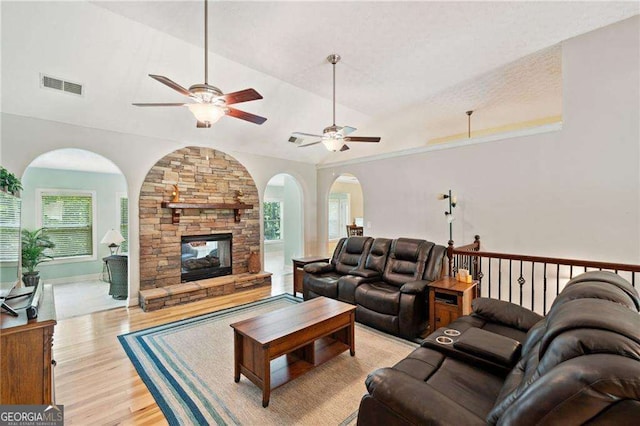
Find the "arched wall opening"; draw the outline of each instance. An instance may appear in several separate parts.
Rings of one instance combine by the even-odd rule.
[[[304,253],[303,216],[303,194],[301,186],[296,178],[286,173],[281,173],[272,177],[268,182],[265,188],[262,206],[263,210],[263,237],[265,270],[272,272],[275,276],[288,274],[292,272],[291,258],[302,257]]]
[[[333,251],[338,240],[343,237],[347,237],[347,225],[353,225],[364,226],[364,201],[362,188],[360,182],[354,175],[347,173],[343,173],[336,178],[330,188],[327,203],[327,253],[330,255]]]
[[[101,155],[84,149],[66,148],[47,152],[34,159],[25,170],[23,179],[21,227],[29,231],[45,228],[46,233],[56,246],[47,252],[53,259],[38,265],[42,281],[56,286],[55,294],[57,313],[59,319],[126,305],[129,281],[126,269],[122,270],[119,279],[117,295],[113,291],[112,278],[103,259],[113,254],[127,255],[129,245],[129,207],[126,178],[119,168],[110,160]],[[117,236],[113,242],[117,245],[110,248],[107,243],[103,244],[108,233],[112,236],[119,233],[124,241]]]

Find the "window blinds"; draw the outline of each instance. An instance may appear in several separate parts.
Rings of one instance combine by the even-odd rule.
[[[17,262],[20,254],[19,246],[20,240],[20,206],[21,200],[0,190],[0,262]]]
[[[125,238],[125,241],[121,243],[120,249],[121,253],[128,253],[128,198],[122,197],[120,199],[120,231],[121,235]]]
[[[42,194],[42,225],[46,230],[47,234],[54,243],[55,247],[50,254],[55,257],[65,257],[93,255],[93,224],[92,195]]]

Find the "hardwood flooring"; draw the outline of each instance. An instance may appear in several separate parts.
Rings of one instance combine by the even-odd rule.
[[[120,308],[72,318],[60,320],[55,328],[53,352],[57,365],[55,369],[55,402],[64,405],[65,425],[107,425],[122,424],[151,425],[168,424],[147,388],[138,375],[119,342],[117,336],[124,333],[199,315],[250,302],[285,292],[292,293],[291,274],[283,278],[275,279],[271,288],[261,288],[146,313],[139,308]]]

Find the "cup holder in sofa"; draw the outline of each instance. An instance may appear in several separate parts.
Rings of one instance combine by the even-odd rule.
[[[439,343],[442,344],[449,345],[453,344],[453,339],[447,336],[437,336],[435,340]]]
[[[457,330],[453,329],[445,329],[443,333],[447,336],[455,337],[460,336],[461,332]]]

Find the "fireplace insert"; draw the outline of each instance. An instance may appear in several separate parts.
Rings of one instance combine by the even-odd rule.
[[[215,277],[232,274],[232,233],[225,233],[223,234],[195,235],[181,237],[181,282],[185,282]]]

